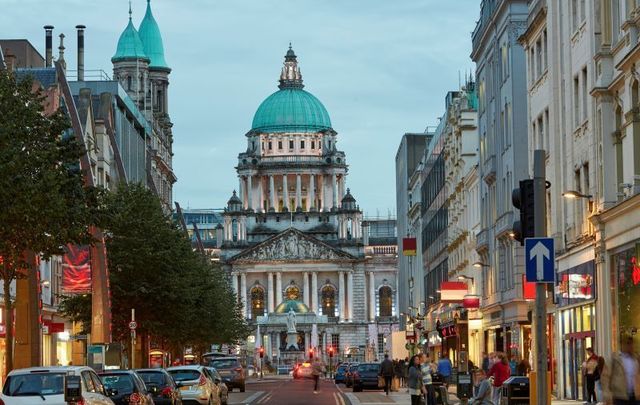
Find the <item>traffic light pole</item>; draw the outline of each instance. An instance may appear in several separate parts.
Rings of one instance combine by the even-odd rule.
[[[534,336],[536,355],[536,391],[538,403],[545,403],[548,394],[547,377],[548,343],[546,335],[547,323],[546,289],[546,284],[538,282],[536,286],[535,313],[535,332]],[[534,228],[536,237],[543,237],[547,236],[546,223],[546,177],[545,168],[546,152],[543,150],[534,150],[534,209],[535,217]]]

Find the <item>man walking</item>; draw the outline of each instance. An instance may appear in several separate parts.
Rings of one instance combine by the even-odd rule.
[[[604,392],[605,404],[622,405],[638,405],[638,400],[640,400],[640,360],[634,349],[634,344],[633,337],[630,336],[623,339],[621,352],[613,354],[609,365],[605,365],[601,379]]]
[[[313,362],[312,367],[312,374],[314,381],[314,394],[318,394],[319,383],[319,379],[320,375],[324,372],[324,366],[320,359],[316,357]]]
[[[596,381],[599,377],[598,372],[598,356],[596,356],[593,349],[590,347],[586,349],[587,354],[587,358],[583,364],[583,373],[585,377],[586,383],[587,396],[586,401],[589,404],[596,404],[597,402],[595,391],[595,385]]]
[[[388,397],[391,386],[391,382],[394,374],[394,369],[393,362],[389,359],[389,355],[385,353],[384,359],[380,365],[379,375],[384,378],[384,391]]]
[[[450,377],[452,373],[452,364],[450,360],[445,353],[441,353],[441,357],[438,362],[437,369],[438,373],[442,376],[444,384],[448,388],[450,381]]]

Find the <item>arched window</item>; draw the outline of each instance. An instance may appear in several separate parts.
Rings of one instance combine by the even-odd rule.
[[[332,317],[336,316],[336,289],[332,285],[326,284],[321,290],[321,300],[322,314],[328,316]]]
[[[392,316],[393,299],[391,287],[387,286],[382,286],[379,290],[379,316],[384,317],[388,317]]]
[[[132,78],[131,76],[127,76],[127,90],[132,90]]]
[[[293,285],[291,285],[287,287],[285,291],[285,295],[286,299],[293,300],[299,300],[300,298],[300,290],[297,286]]]
[[[263,316],[265,313],[265,293],[264,289],[260,286],[256,286],[251,289],[250,295],[251,297],[251,311],[252,319],[257,319],[258,316]]]

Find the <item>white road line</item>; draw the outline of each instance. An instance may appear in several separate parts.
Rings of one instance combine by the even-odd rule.
[[[260,399],[257,403],[259,404],[263,404],[267,403],[267,401],[271,399],[272,394],[270,391],[269,393]]]
[[[336,392],[336,394],[340,402],[340,405],[346,405],[343,397],[341,394],[337,394]]]
[[[245,399],[239,402],[231,402],[231,397],[230,399],[230,403],[233,404],[250,404],[259,397],[264,394],[264,391],[258,391],[253,394]]]

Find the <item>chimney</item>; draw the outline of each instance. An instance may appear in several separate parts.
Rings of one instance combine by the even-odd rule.
[[[45,67],[52,67],[52,60],[53,56],[52,51],[52,32],[55,26],[50,25],[46,25],[43,27],[45,30]]]
[[[66,73],[66,62],[64,59],[64,50],[65,52],[64,41],[65,36],[62,32],[59,36],[60,40],[59,51],[58,61],[62,66],[63,71]]]
[[[84,81],[84,31],[87,26],[81,25],[76,25],[77,33],[77,81]]]

